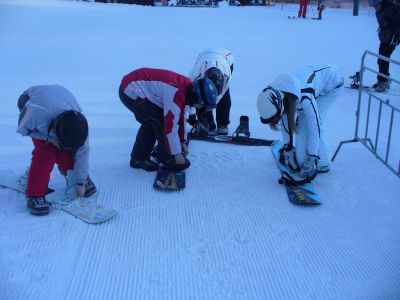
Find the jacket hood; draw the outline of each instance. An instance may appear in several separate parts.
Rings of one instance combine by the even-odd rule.
[[[276,77],[274,81],[270,84],[271,87],[279,91],[290,93],[296,96],[297,96],[299,100],[301,96],[301,88],[300,83],[296,77],[289,73],[282,73]]]

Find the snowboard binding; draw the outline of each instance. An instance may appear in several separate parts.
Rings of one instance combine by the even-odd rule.
[[[250,137],[249,124],[249,117],[247,116],[242,115],[240,118],[240,122],[239,125],[233,134],[233,137],[239,139],[247,139]]]
[[[360,85],[360,73],[358,72],[356,72],[355,75],[349,76],[349,78],[353,80],[350,86],[351,88],[355,89],[359,89]]]

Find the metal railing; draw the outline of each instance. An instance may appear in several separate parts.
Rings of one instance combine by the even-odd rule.
[[[388,168],[400,178],[400,144],[393,146],[393,138],[394,134],[400,132],[400,105],[397,107],[393,106],[385,93],[377,93],[364,88],[363,81],[365,72],[368,71],[388,79],[390,83],[395,83],[398,88],[400,85],[400,79],[392,76],[387,76],[365,65],[365,59],[367,55],[375,57],[389,62],[396,65],[400,66],[400,62],[377,54],[366,50],[362,56],[360,74],[360,81],[356,114],[356,121],[355,134],[353,139],[340,142],[331,160],[334,161],[343,144],[358,142],[362,144],[379,160]],[[377,104],[377,114],[372,114],[372,106]],[[383,110],[389,118],[382,120]],[[363,105],[366,105],[365,112],[363,115],[361,110]],[[363,97],[367,95],[367,100],[363,101]],[[379,152],[380,148],[385,148],[386,150]],[[396,138],[400,137],[400,134],[397,134]],[[361,128],[363,120],[364,127]],[[383,124],[384,121],[389,123]],[[398,157],[392,158],[393,155]],[[387,136],[384,141],[385,134]]]

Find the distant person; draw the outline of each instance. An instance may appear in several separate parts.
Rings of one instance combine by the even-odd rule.
[[[307,9],[308,1],[309,0],[299,0],[299,5],[298,18],[306,18]]]
[[[382,1],[371,1],[370,5],[376,8],[376,17],[379,25],[378,34],[380,42],[379,49],[379,54],[388,58],[390,58],[395,49],[400,42],[400,2],[394,3],[388,0],[384,0]],[[372,87],[378,92],[384,92],[391,87],[388,79],[378,74],[377,81]],[[380,71],[378,72],[390,77],[389,68],[389,62],[385,60],[378,58],[377,62]]]
[[[324,0],[318,0],[317,3],[318,18],[316,19],[321,20],[322,18],[322,12],[325,8],[324,4]]]
[[[186,105],[207,111],[215,108],[217,93],[214,84],[208,79],[198,79],[194,83],[187,77],[168,70],[142,68],[134,71],[123,77],[119,90],[119,96],[123,104],[134,114],[137,121],[141,124],[131,153],[130,166],[148,171],[157,171],[158,163],[149,159],[157,139],[158,149],[157,160],[170,169],[176,171],[184,170],[190,166],[190,161],[186,158],[188,151],[186,144],[185,125],[184,114]]]
[[[343,77],[339,68],[333,65],[306,66],[292,73],[282,73],[266,88],[258,95],[257,106],[263,124],[269,124],[272,129],[281,128],[283,141],[285,145],[282,158],[286,167],[293,171],[299,171],[302,177],[310,180],[314,179],[318,172],[328,172],[330,168],[330,159],[326,128],[327,114],[331,105],[337,97],[343,86]],[[279,122],[281,126],[277,127]]]
[[[206,131],[216,130],[219,135],[228,135],[228,126],[230,122],[230,117],[231,99],[229,85],[233,70],[233,64],[234,60],[232,52],[223,48],[203,50],[198,56],[194,67],[189,74],[189,78],[193,81],[205,78],[210,79],[216,86],[218,94],[216,112],[216,122],[215,124],[213,113],[212,111],[205,112],[204,109],[192,110],[189,116],[189,124],[193,126],[195,125],[198,119],[201,123]]]
[[[20,111],[17,133],[31,137],[34,145],[28,177],[26,190],[27,206],[31,214],[38,215],[45,215],[49,213],[50,204],[44,199],[53,167],[56,163],[61,173],[66,176],[68,170],[74,170],[77,181],[77,197],[88,197],[96,192],[96,188],[88,174],[89,162],[88,124],[80,106],[74,96],[64,87],[57,85],[45,85],[41,86],[34,86],[25,91],[18,100],[18,107]]]

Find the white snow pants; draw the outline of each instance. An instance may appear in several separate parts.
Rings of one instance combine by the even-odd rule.
[[[344,87],[341,87],[334,90],[327,95],[319,96],[316,100],[320,121],[320,139],[318,155],[320,158],[318,162],[318,167],[329,166],[330,164],[330,154],[328,141],[326,135],[326,130],[327,126],[326,122],[328,113],[330,107],[337,98],[342,91]],[[297,133],[295,137],[296,157],[299,166],[300,168],[305,160],[307,154],[309,134],[304,114],[300,113],[298,116],[297,125]]]

